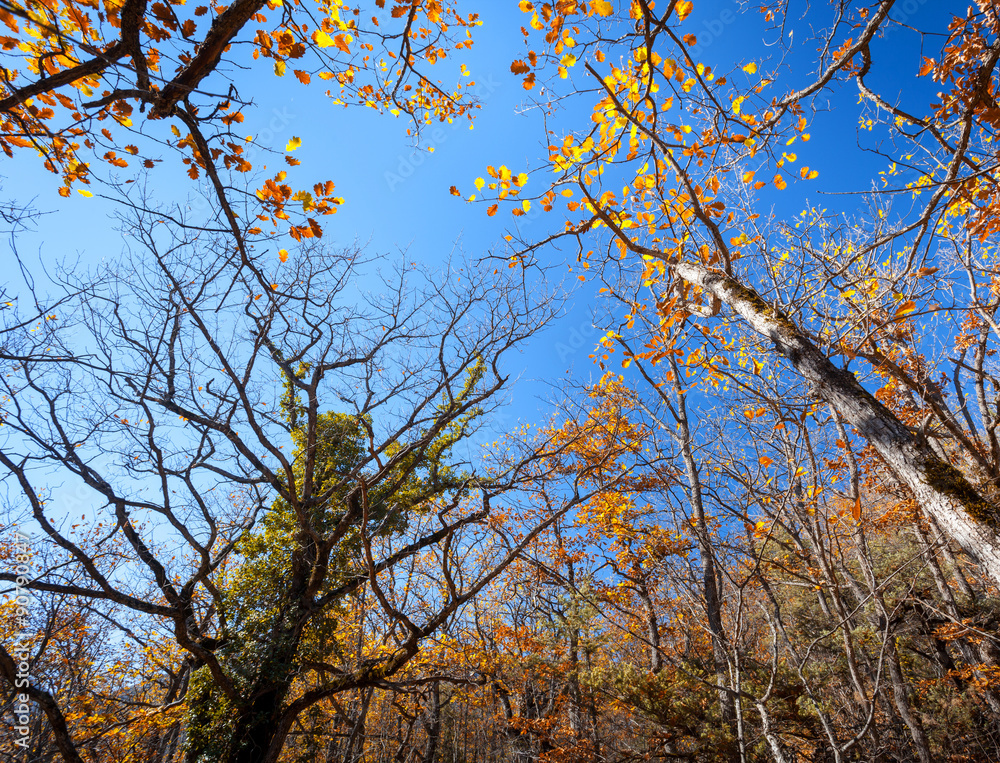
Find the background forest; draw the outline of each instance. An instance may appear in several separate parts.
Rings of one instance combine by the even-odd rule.
[[[1000,9],[994,0],[553,0],[238,0],[198,5],[181,0],[0,0],[0,147],[3,151],[4,282],[0,285],[0,761],[92,763],[507,763],[1000,761],[1000,184]]]

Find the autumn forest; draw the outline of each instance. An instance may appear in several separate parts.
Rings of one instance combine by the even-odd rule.
[[[1000,762],[1000,130],[1000,7],[996,0],[203,0],[0,0],[0,763],[806,763]]]

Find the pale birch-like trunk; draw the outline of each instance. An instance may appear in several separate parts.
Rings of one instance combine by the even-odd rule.
[[[1000,544],[998,511],[957,468],[941,459],[924,440],[916,435],[859,383],[853,374],[838,367],[788,318],[761,298],[757,292],[725,274],[695,263],[681,262],[668,264],[678,277],[701,288],[741,316],[753,331],[768,339],[805,379],[812,383],[820,396],[839,411],[848,422],[872,445],[895,474],[904,481],[922,507],[932,516],[943,531],[978,561],[982,569],[996,584],[1000,585]]]

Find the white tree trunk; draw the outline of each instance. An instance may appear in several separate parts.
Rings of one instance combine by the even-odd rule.
[[[814,384],[818,393],[841,413],[874,447],[887,464],[909,488],[920,505],[933,517],[944,532],[977,560],[985,573],[1000,586],[1000,510],[982,496],[959,470],[936,455],[927,443],[911,431],[887,408],[862,387],[853,374],[834,365],[790,319],[764,301],[757,292],[722,273],[697,264],[683,262],[668,264],[676,275],[709,293],[740,315],[755,332],[773,342],[777,350],[808,380]]]

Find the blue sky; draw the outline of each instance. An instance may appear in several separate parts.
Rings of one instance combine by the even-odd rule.
[[[546,154],[542,119],[508,65],[525,51],[520,27],[526,20],[513,0],[480,4],[483,25],[474,32],[475,45],[461,57],[439,66],[444,82],[456,75],[459,62],[467,65],[483,105],[472,131],[464,121],[427,128],[417,148],[406,134],[407,121],[363,109],[334,106],[322,93],[321,83],[303,87],[290,75],[280,79],[270,74],[266,61],[235,79],[256,102],[242,128],[280,149],[294,136],[303,141],[295,155],[302,163],[293,176],[302,187],[331,178],[346,201],[337,215],[325,220],[326,240],[341,244],[368,243],[369,252],[433,263],[442,262],[457,245],[470,257],[502,250],[502,238],[513,218],[502,214],[487,218],[484,206],[468,204],[448,193],[454,183],[467,193],[488,164],[505,164],[517,172],[541,165]],[[1,170],[4,194],[54,212],[41,220],[36,233],[20,240],[21,253],[49,260],[78,257],[82,266],[96,266],[123,249],[110,217],[114,206],[98,198],[87,199],[74,193],[67,201],[57,196],[58,178],[41,172],[36,160],[23,156],[7,161]],[[819,181],[773,197],[774,211],[784,216],[805,207],[805,190],[824,208],[852,207],[856,198],[822,194],[858,190],[885,165],[883,159],[858,151],[856,88],[851,83],[829,97],[829,111],[817,115],[810,128],[813,140],[800,148],[800,162],[821,171]],[[517,395],[519,415],[536,420],[546,407],[533,399],[553,396],[546,383],[564,377],[570,368],[577,379],[593,378],[599,372],[588,357],[599,333],[591,327],[590,313],[595,301],[595,286],[584,285],[569,299],[566,318],[530,344],[510,369],[525,378]],[[698,59],[721,72],[780,53],[764,30],[760,12],[749,6],[744,14],[735,0],[699,0],[684,27],[698,36]],[[913,86],[919,59],[919,37],[902,29],[877,44],[873,83],[889,93]],[[919,26],[943,28],[942,18],[965,9],[959,1],[906,0],[893,15]],[[179,165],[166,162],[156,172],[158,187],[170,195],[184,194],[191,186]],[[800,45],[784,64],[790,81],[805,82],[813,46]],[[561,223],[552,215],[519,219],[524,236],[542,238]],[[925,110],[929,97],[910,100],[917,112]],[[556,131],[575,127],[570,120],[556,121]],[[789,28],[803,39],[805,30],[793,22]],[[549,252],[550,263],[560,262],[560,252]],[[918,90],[932,93],[926,80],[918,84]]]

